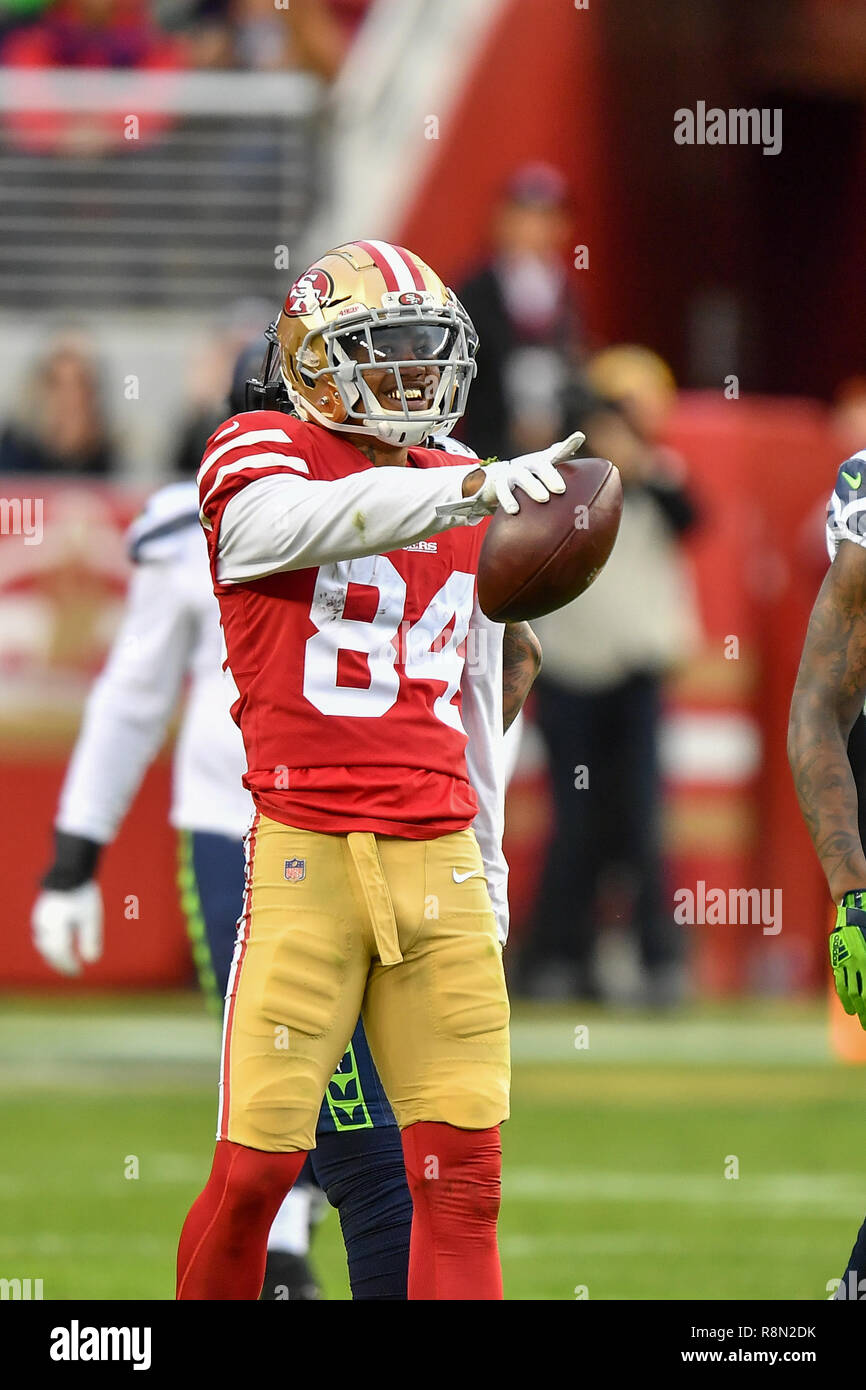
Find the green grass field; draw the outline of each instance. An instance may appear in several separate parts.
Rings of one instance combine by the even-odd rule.
[[[704,1007],[666,1018],[571,1009],[515,1010],[513,1117],[504,1130],[505,1168],[501,1241],[507,1298],[570,1301],[584,1285],[590,1299],[827,1299],[827,1281],[840,1275],[866,1205],[866,1072],[830,1060],[822,1009],[814,1005],[747,1004],[722,1009]],[[43,1278],[45,1298],[170,1299],[177,1230],[208,1169],[214,1123],[217,1028],[195,996],[174,995],[66,1001],[6,999],[0,1009],[0,1109],[3,1137],[0,1167],[0,1277]],[[314,1256],[325,1296],[337,1300],[349,1296],[337,1220],[332,1212],[316,1231]],[[577,1025],[588,1025],[588,1047],[574,1047]]]

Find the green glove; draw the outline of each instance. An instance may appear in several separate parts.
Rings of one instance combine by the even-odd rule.
[[[837,910],[836,926],[829,936],[830,959],[834,975],[836,991],[846,1013],[850,1015],[857,1014],[863,1027],[866,1031],[866,890],[855,890],[845,894]]]

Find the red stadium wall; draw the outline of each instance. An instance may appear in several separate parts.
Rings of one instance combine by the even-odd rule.
[[[189,956],[174,886],[174,833],[168,828],[169,766],[165,756],[152,767],[116,844],[106,853],[102,878],[106,912],[104,956],[81,981],[69,982],[49,970],[31,945],[28,922],[39,879],[49,861],[57,796],[89,684],[100,667],[118,621],[129,572],[124,534],[142,499],[140,492],[101,484],[6,478],[3,482],[0,543],[0,827],[4,940],[0,985],[22,987],[156,986],[181,983],[191,976]],[[12,501],[18,497],[39,506],[41,537],[36,544],[16,532]]]
[[[708,392],[683,399],[672,440],[688,461],[705,518],[691,545],[707,639],[705,655],[687,671],[675,690],[674,707],[712,713],[734,712],[752,719],[761,738],[761,774],[743,785],[724,788],[682,785],[672,788],[671,848],[675,883],[692,884],[699,878],[720,887],[754,887],[781,892],[783,930],[768,937],[756,926],[696,927],[700,977],[714,991],[756,986],[784,990],[811,987],[824,967],[823,929],[827,903],[823,881],[796,802],[786,756],[788,710],[808,615],[827,564],[823,543],[823,508],[838,466],[838,448],[828,431],[823,407],[799,400],[725,400]],[[725,643],[732,636],[739,640],[739,657],[726,660]]]
[[[5,755],[0,764],[0,833],[12,867],[4,873],[3,898],[5,933],[0,985],[20,987],[92,988],[157,987],[186,983],[194,976],[175,885],[175,836],[167,822],[170,777],[168,759],[162,758],[149,772],[117,843],[108,850],[100,877],[105,909],[105,949],[102,959],[74,982],[58,976],[45,965],[31,943],[27,925],[39,878],[47,865],[51,841],[51,827],[66,760],[58,755],[44,761],[35,753],[19,761]]]

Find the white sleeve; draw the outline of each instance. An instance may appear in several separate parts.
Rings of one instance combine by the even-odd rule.
[[[509,917],[507,888],[508,870],[502,847],[504,827],[505,773],[502,682],[504,625],[490,621],[475,602],[467,644],[467,657],[461,689],[463,721],[468,738],[466,757],[470,780],[477,795],[479,809],[473,824],[484,864],[500,940],[504,943],[508,935]]]
[[[521,709],[504,735],[503,750],[504,775],[506,788],[510,785],[519,760],[524,726],[524,716]]]
[[[147,768],[161,745],[180,691],[193,641],[194,619],[177,576],[177,567],[167,563],[147,563],[136,566],[128,593],[123,621],[106,663],[89,696],[82,725],[62,789],[56,824],[60,830],[104,843],[110,843],[130,805]]]
[[[462,480],[477,467],[471,464],[421,470],[397,467],[373,467],[336,481],[306,480],[280,472],[249,482],[226,503],[219,529],[217,575],[220,583],[243,583],[268,574],[383,553],[423,539],[457,525],[476,524],[483,514],[467,515],[477,498],[462,499]]]

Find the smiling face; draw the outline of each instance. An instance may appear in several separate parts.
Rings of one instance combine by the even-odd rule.
[[[364,382],[380,406],[386,410],[402,412],[405,404],[410,413],[430,410],[442,372],[434,359],[447,357],[454,341],[451,329],[421,323],[390,326],[369,331],[341,335],[340,345],[348,358],[362,366]]]
[[[440,377],[439,367],[426,365],[416,367],[411,366],[402,366],[400,374],[407,407],[412,412],[430,409]],[[403,412],[403,403],[395,373],[389,367],[365,373],[366,382],[377,401],[384,409]]]

